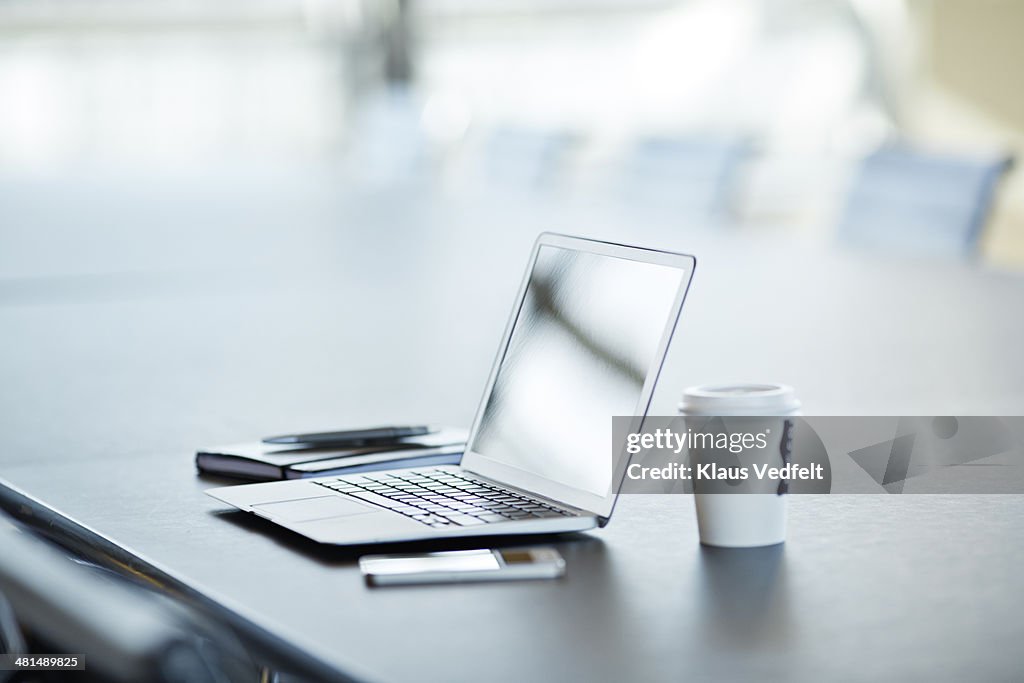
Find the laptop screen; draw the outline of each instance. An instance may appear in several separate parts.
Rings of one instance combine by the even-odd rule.
[[[675,267],[545,245],[541,245],[528,281],[526,292],[477,429],[469,449],[489,459],[598,496],[607,496],[613,484],[612,416],[634,414],[647,374],[655,358],[685,272]]]

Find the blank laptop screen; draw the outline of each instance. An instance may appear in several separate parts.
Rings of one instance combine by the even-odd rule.
[[[634,414],[648,372],[652,365],[685,272],[678,268],[545,245],[540,248],[514,328],[470,449],[480,455],[580,490],[605,497],[612,486],[612,416]]]

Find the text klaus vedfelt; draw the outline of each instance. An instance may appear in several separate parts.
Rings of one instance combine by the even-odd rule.
[[[821,464],[800,465],[795,463],[774,466],[767,462],[756,462],[746,465],[725,466],[715,462],[705,462],[694,464],[672,462],[654,467],[633,463],[627,468],[627,476],[634,480],[656,479],[689,480],[726,480],[730,481],[747,480],[752,476],[760,480],[821,480],[824,475]],[[670,429],[657,429],[650,432],[630,433],[627,438],[627,452],[632,456],[644,451],[664,450],[678,455],[685,449],[689,450],[726,451],[733,454],[766,452],[769,447],[770,428],[760,432],[702,432],[689,429],[681,433]]]

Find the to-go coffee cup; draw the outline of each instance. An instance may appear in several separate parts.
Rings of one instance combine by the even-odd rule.
[[[785,451],[794,422],[785,418],[800,415],[800,403],[791,387],[777,384],[735,384],[731,385],[705,385],[686,389],[679,405],[680,414],[685,417],[689,426],[701,422],[700,418],[708,418],[708,423],[701,423],[704,430],[714,420],[718,429],[762,433],[766,435],[767,447],[759,449],[756,455],[757,462],[780,467],[785,464]],[[705,545],[725,547],[754,547],[778,544],[785,540],[786,524],[786,481],[766,480],[743,481],[743,492],[727,493],[708,493],[709,488],[696,481],[694,496],[700,540]],[[690,461],[695,467],[704,458],[722,456],[697,448],[689,448]],[[744,452],[726,454],[740,465],[744,460]],[[709,490],[721,490],[720,485],[716,481]]]

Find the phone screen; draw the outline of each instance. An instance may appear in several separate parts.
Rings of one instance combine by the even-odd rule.
[[[427,572],[468,572],[497,570],[501,567],[493,551],[486,549],[427,553],[417,555],[363,558],[359,563],[365,574],[388,575],[417,574]]]

